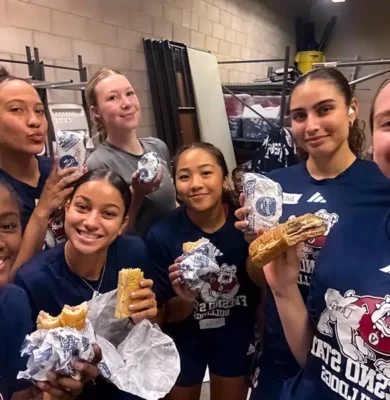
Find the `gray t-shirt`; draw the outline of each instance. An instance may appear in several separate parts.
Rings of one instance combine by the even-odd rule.
[[[162,180],[158,189],[145,197],[135,223],[135,232],[139,235],[143,236],[154,222],[163,218],[176,207],[176,193],[171,174],[170,157],[167,145],[158,138],[150,137],[139,139],[145,153],[153,151],[157,153],[161,157],[163,172]],[[122,150],[106,141],[91,154],[87,161],[87,165],[89,170],[101,168],[107,168],[116,172],[120,175],[130,184],[132,174],[138,169],[138,162],[142,156],[135,155]]]

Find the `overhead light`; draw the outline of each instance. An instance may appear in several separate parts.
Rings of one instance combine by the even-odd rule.
[[[347,1],[345,0],[332,0],[333,3],[341,3]]]

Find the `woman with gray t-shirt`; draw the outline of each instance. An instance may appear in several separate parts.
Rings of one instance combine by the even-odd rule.
[[[143,236],[154,222],[164,217],[176,207],[176,191],[171,177],[170,158],[168,149],[164,142],[154,137],[144,138],[138,138],[136,132],[140,118],[140,104],[135,92],[127,78],[119,72],[108,68],[103,68],[94,74],[87,84],[86,95],[90,108],[92,120],[96,123],[100,144],[87,160],[88,169],[107,168],[120,174],[131,186],[133,196],[129,213],[130,221],[127,229]],[[144,153],[155,151],[161,157],[162,167],[156,178],[151,183],[140,183],[138,179],[138,162]]]

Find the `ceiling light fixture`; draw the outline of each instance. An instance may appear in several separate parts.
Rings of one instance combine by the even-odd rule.
[[[333,3],[341,3],[347,1],[345,0],[332,0]]]

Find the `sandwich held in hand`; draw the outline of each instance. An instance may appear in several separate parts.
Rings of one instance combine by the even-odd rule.
[[[244,207],[251,209],[246,218],[248,225],[246,231],[249,233],[257,233],[260,229],[264,230],[268,230],[278,225],[280,218],[282,214],[283,194],[281,186],[276,182],[260,174],[249,173],[245,173],[242,178],[243,188],[243,192],[245,196],[245,202]]]
[[[140,302],[143,299],[133,299],[131,296],[132,293],[140,289],[140,282],[144,279],[144,275],[142,271],[138,269],[123,269],[119,272],[116,309],[115,312],[115,318],[120,319],[131,317],[132,313],[130,309],[130,305]]]
[[[94,330],[87,318],[88,307],[87,302],[83,303],[73,307],[65,305],[60,315],[56,316],[52,316],[44,311],[40,312],[37,318],[37,328],[39,329],[26,337],[21,350],[21,356],[28,356],[27,369],[19,372],[17,378],[29,380],[35,382],[47,380],[47,375],[51,370],[63,376],[67,376],[77,380],[82,378],[81,374],[73,368],[74,362],[80,359],[88,362],[92,361],[95,355],[93,345],[96,341]]]
[[[85,162],[86,156],[86,148],[84,143],[85,135],[84,131],[67,131],[57,130],[56,136],[57,142],[56,149],[56,153],[59,158],[59,164],[61,169],[72,167],[78,167],[80,173],[84,172],[83,171],[83,166]]]
[[[290,247],[302,242],[322,236],[327,232],[327,224],[323,219],[313,214],[307,214],[288,221],[268,231],[253,241],[249,248],[249,254],[254,265],[262,269],[267,264],[275,259],[286,251]]]
[[[139,179],[141,183],[147,183],[152,182],[157,175],[160,168],[160,159],[159,155],[155,152],[151,152],[144,154],[138,163],[138,168],[140,175]]]
[[[86,318],[88,309],[87,302],[85,302],[80,305],[72,307],[67,305],[64,306],[62,311],[59,316],[54,317],[41,310],[37,318],[37,329],[52,329],[64,327],[72,327],[80,331],[85,328]]]
[[[180,263],[181,277],[182,282],[187,284],[190,289],[193,290],[200,289],[212,274],[217,274],[221,271],[215,258],[216,248],[208,239],[202,238],[195,242],[187,242],[183,244],[183,255],[181,256],[182,260]]]

